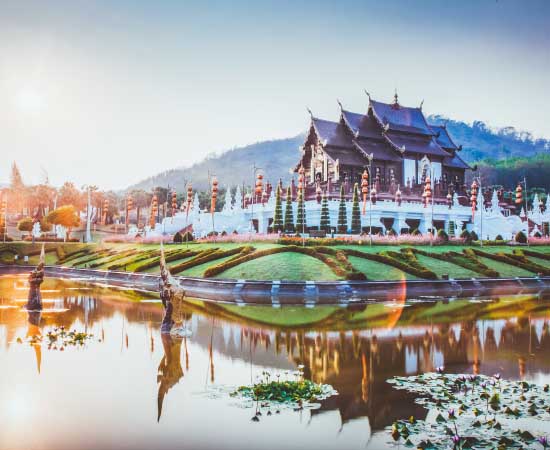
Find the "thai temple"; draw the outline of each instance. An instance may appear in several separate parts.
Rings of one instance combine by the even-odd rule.
[[[180,210],[156,224],[154,220],[144,229],[147,235],[173,234],[188,229],[198,238],[213,233],[271,233],[277,203],[275,191],[280,188],[282,211],[292,210],[292,222],[296,223],[299,196],[303,198],[306,225],[298,233],[317,235],[321,222],[322,198],[327,198],[332,235],[336,235],[341,198],[346,202],[348,234],[351,230],[353,192],[357,189],[361,204],[361,233],[410,233],[415,230],[423,234],[441,229],[451,236],[457,236],[464,230],[473,231],[484,239],[512,239],[519,230],[532,235],[546,232],[550,218],[550,200],[544,205],[536,198],[531,206],[521,202],[521,186],[514,206],[504,200],[502,191],[482,189],[478,178],[470,187],[465,184],[465,172],[472,169],[460,156],[461,146],[455,142],[444,125],[429,124],[421,107],[401,106],[396,92],[392,102],[384,103],[368,97],[365,113],[349,112],[339,101],[340,113],[337,122],[320,119],[310,112],[310,121],[305,140],[297,155],[297,164],[290,170],[297,174],[298,184],[293,178],[290,186],[283,186],[281,180],[275,188],[264,180],[269,174],[258,173],[256,183],[249,194],[228,186],[223,209],[213,213],[199,209],[198,196],[190,191]],[[212,192],[217,192],[218,181],[214,181]],[[138,230],[132,226],[128,232],[135,234]],[[291,205],[287,207],[289,191]]]

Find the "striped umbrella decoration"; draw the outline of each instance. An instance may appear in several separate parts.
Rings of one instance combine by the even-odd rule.
[[[395,201],[399,207],[400,205],[401,207],[402,199],[402,194],[400,190],[400,185],[398,185],[397,190],[395,194]]]
[[[432,196],[431,184],[431,180],[429,176],[426,176],[423,196],[424,200],[424,207],[427,207],[430,203]]]
[[[515,203],[517,206],[521,206],[523,202],[523,189],[520,183],[518,185],[515,192],[516,194],[515,199]]]
[[[107,197],[104,201],[103,206],[103,224],[106,225],[107,221],[107,216],[110,204],[109,205],[109,200]]]
[[[367,170],[365,169],[362,175],[361,189],[363,197],[363,209],[362,214],[364,215],[366,212],[366,205],[368,197],[369,191],[369,175]]]
[[[193,191],[191,183],[190,182],[187,188],[187,193],[186,206],[187,204],[186,211],[186,219],[188,218],[189,212],[190,211],[193,200]]]
[[[172,213],[172,217],[174,217],[177,211],[178,205],[177,199],[177,195],[176,191],[173,191],[171,195],[171,201]]]
[[[471,188],[471,194],[470,199],[472,211],[472,220],[473,222],[475,216],[475,212],[477,208],[477,203],[478,185],[475,179],[472,183]]]
[[[377,191],[375,185],[373,184],[371,188],[370,194],[370,198],[372,205],[375,205],[377,200]]]
[[[150,221],[150,227],[154,229],[156,222],[156,218],[158,211],[158,199],[156,194],[154,194],[152,198],[151,206]]]
[[[218,192],[218,182],[215,176],[212,180],[212,186],[211,205],[211,214],[213,215],[215,211]]]
[[[259,173],[258,172],[257,177],[255,189],[255,199],[257,200],[262,198],[263,182],[263,175]]]

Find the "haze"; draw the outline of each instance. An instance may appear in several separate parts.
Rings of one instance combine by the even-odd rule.
[[[320,1],[228,2],[37,0],[0,1],[0,183],[8,181],[11,162],[16,160],[27,183],[42,182],[46,172],[55,186],[69,179],[78,185],[96,184],[104,188],[121,188],[168,168],[192,164],[211,152],[270,138],[288,137],[304,131],[308,125],[307,106],[319,117],[337,118],[337,97],[350,109],[364,112],[366,105],[365,87],[374,98],[390,101],[397,87],[402,104],[417,105],[424,99],[424,111],[467,121],[482,120],[494,126],[511,126],[550,138],[548,74],[550,70],[550,1],[540,0],[405,1]]]

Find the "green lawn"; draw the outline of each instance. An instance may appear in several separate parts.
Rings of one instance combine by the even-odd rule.
[[[477,257],[478,260],[489,267],[494,269],[499,273],[501,277],[530,277],[535,275],[534,273],[521,268],[517,267],[491,259],[483,257]]]
[[[418,279],[418,277],[404,272],[394,267],[383,264],[375,261],[353,256],[349,256],[348,258],[353,267],[367,276],[368,280],[391,280],[414,279]]]
[[[323,320],[339,309],[338,307],[318,306],[314,308],[290,307],[275,308],[268,306],[251,306],[241,307],[234,305],[219,304],[219,306],[224,309],[241,317],[268,324],[279,326],[291,326],[310,325]]]
[[[180,276],[197,277],[202,277],[205,270],[210,267],[217,264],[224,262],[234,257],[235,256],[229,256],[223,258],[217,259],[213,261],[204,263],[187,269],[183,271],[176,274]]]
[[[282,280],[326,280],[326,281],[339,279],[330,268],[320,261],[310,256],[292,252],[286,252],[262,257],[239,265],[220,274],[215,278]]]
[[[435,273],[440,279],[443,274],[447,274],[453,278],[474,278],[479,276],[478,273],[467,269],[453,263],[433,258],[418,254],[415,255],[420,264],[424,266]]]

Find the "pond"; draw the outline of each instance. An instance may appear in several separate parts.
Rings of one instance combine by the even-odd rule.
[[[40,317],[32,316],[22,309],[28,290],[24,277],[0,277],[0,450],[57,449],[282,449],[395,449],[388,427],[396,420],[413,416],[424,419],[428,412],[415,402],[414,394],[393,388],[387,381],[390,377],[420,374],[444,365],[448,372],[490,374],[498,372],[506,379],[524,379],[541,384],[550,383],[550,298],[540,295],[499,297],[491,299],[437,299],[343,307],[294,308],[240,307],[190,300],[186,306],[186,338],[159,335],[163,312],[157,296],[144,292],[49,279],[41,286],[45,308]],[[305,378],[331,385],[339,394],[320,401],[317,409],[282,408],[253,422],[256,410],[228,395],[234,388],[252,382],[265,371],[283,376],[303,365]],[[46,333],[60,327],[90,334],[83,343],[46,345]],[[29,337],[43,335],[43,343],[28,343]]]

